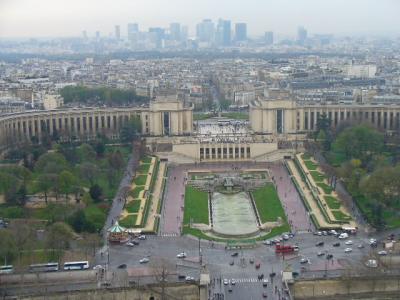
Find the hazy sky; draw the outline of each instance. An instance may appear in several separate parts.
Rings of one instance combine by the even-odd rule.
[[[195,24],[205,18],[210,18],[215,21],[219,18],[229,19],[233,22],[248,22],[248,35],[259,35],[266,31],[271,30],[278,34],[295,35],[298,25],[306,26],[310,34],[319,33],[352,34],[350,33],[373,34],[400,34],[400,0],[0,0],[0,37],[37,37],[60,36],[80,36],[83,29],[87,31],[89,35],[93,37],[95,31],[99,30],[103,36],[113,32],[116,24],[121,25],[121,34],[126,36],[126,23],[131,22],[138,22],[141,30],[146,30],[150,26],[167,27],[169,23],[175,21],[189,26],[190,35],[195,34]]]

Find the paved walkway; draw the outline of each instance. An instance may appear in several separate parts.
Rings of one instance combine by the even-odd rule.
[[[134,175],[136,170],[135,169],[138,163],[138,150],[135,145],[133,147],[132,154],[126,166],[126,170],[125,170],[123,178],[121,180],[119,187],[115,196],[111,207],[108,214],[107,219],[102,230],[104,239],[107,237],[107,229],[111,227],[114,222],[118,219],[123,209],[124,205],[124,200],[125,194],[129,189]]]
[[[290,177],[290,175],[282,163],[273,163],[270,168],[271,174],[274,178],[274,181],[277,188],[278,195],[284,207],[287,217],[289,223],[293,231],[304,231],[313,230],[314,228],[312,223],[296,189]]]

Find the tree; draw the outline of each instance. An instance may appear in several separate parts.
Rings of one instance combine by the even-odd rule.
[[[5,196],[5,200],[9,203],[13,203],[15,198],[15,195],[20,184],[20,182],[16,176],[9,174],[5,172],[0,172],[0,194],[4,194]]]
[[[65,194],[65,199],[67,202],[68,194],[72,192],[75,185],[77,185],[77,180],[76,178],[71,172],[67,171],[62,171],[59,176],[58,181],[58,185],[61,192]]]
[[[99,202],[103,200],[103,191],[101,187],[98,184],[94,184],[94,185],[90,187],[89,193],[91,197],[94,201],[95,202]]]
[[[109,184],[109,186],[113,186],[112,185],[115,181],[115,177],[117,172],[122,169],[123,165],[124,167],[124,162],[123,157],[120,151],[118,149],[117,151],[109,153],[108,158],[108,163],[109,169],[107,173]]]
[[[99,168],[94,164],[90,162],[84,162],[80,165],[79,166],[79,172],[81,176],[83,179],[88,181],[91,186],[94,184],[95,179],[97,176],[99,172]]]
[[[141,122],[139,118],[137,117],[131,117],[129,121],[122,126],[120,130],[120,138],[122,142],[126,143],[130,143],[141,135],[142,129]]]
[[[48,204],[48,194],[52,188],[57,177],[57,176],[53,174],[43,173],[41,174],[40,174],[36,182],[36,189],[37,187],[38,191],[43,192],[45,199],[45,203]]]
[[[16,256],[17,250],[14,237],[12,233],[8,230],[2,229],[0,229],[0,261],[2,261],[2,264],[7,264],[11,263]]]
[[[95,145],[94,149],[98,157],[102,157],[104,154],[106,149],[105,144],[103,141],[98,141]]]
[[[41,173],[52,173],[57,174],[59,173],[68,167],[68,163],[63,155],[59,153],[53,152],[49,152],[40,156],[38,160],[35,165],[35,170]]]
[[[73,231],[70,226],[65,223],[61,222],[57,222],[49,226],[47,231],[46,238],[46,244],[47,248],[51,250],[52,256],[59,261],[64,251],[70,247],[70,242],[73,236]]]
[[[316,123],[316,127],[318,132],[320,131],[324,131],[326,134],[330,129],[330,127],[331,121],[326,114],[327,113],[323,113],[317,118]]]
[[[370,159],[373,154],[379,153],[382,151],[384,144],[383,134],[379,132],[375,129],[364,125],[358,125],[358,126],[346,128],[338,136],[333,146],[334,151],[340,152],[345,154],[348,159],[355,158],[361,159],[362,162],[365,163]]]
[[[68,222],[72,227],[75,231],[79,233],[85,230],[86,224],[87,223],[84,211],[81,209],[79,209],[72,214],[69,219]]]
[[[89,144],[83,144],[77,149],[80,162],[89,162],[94,160],[96,156],[96,153],[92,146]]]

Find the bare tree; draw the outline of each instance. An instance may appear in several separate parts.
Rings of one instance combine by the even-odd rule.
[[[165,290],[168,276],[172,273],[173,267],[173,266],[170,261],[167,260],[163,258],[159,258],[152,261],[152,266],[155,278],[160,285],[161,287],[161,300],[165,300],[167,299]]]

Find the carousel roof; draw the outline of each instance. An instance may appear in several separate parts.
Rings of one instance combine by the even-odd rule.
[[[122,233],[126,231],[127,230],[123,227],[119,225],[118,221],[116,221],[114,225],[108,229],[108,232],[113,233]]]

